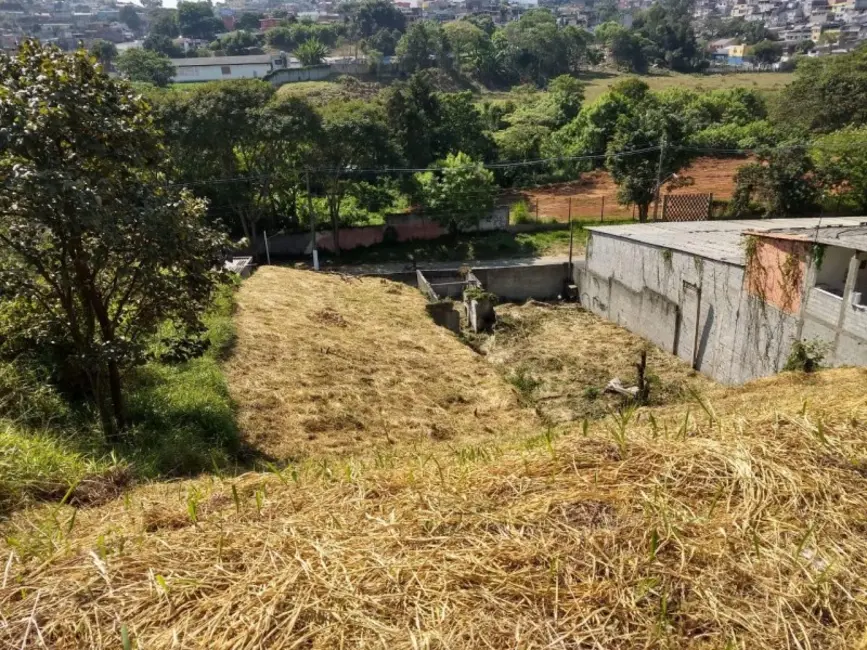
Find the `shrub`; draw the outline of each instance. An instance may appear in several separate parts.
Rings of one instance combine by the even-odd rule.
[[[807,341],[795,340],[793,346],[783,370],[788,371],[799,371],[809,373],[813,372],[821,368],[822,362],[827,354],[828,344],[817,340]]]
[[[519,201],[511,206],[510,210],[509,223],[515,225],[525,224],[535,222],[531,214],[528,204],[524,201]]]

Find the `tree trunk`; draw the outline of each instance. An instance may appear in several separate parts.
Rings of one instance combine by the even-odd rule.
[[[125,431],[126,425],[126,418],[124,396],[123,396],[121,375],[116,361],[113,360],[108,363],[109,375],[109,385],[112,403],[112,408],[113,418],[116,426],[113,437],[117,439],[117,432]]]
[[[646,223],[648,219],[649,207],[649,203],[641,203],[637,204],[638,209],[639,221],[641,223]]]
[[[340,255],[339,232],[339,223],[337,211],[333,207],[330,210],[332,224],[333,242],[334,250],[335,254],[339,259]]]

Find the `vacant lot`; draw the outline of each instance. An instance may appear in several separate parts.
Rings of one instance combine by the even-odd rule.
[[[625,386],[635,385],[637,374],[636,365],[643,349],[647,352],[647,375],[651,382],[651,404],[675,403],[690,399],[690,391],[705,390],[715,384],[691,369],[688,364],[650,344],[634,334],[573,304],[554,305],[532,301],[524,305],[502,305],[497,310],[499,321],[494,334],[481,344],[489,361],[502,370],[509,380],[518,385],[543,415],[555,422],[568,422],[587,417],[602,417],[622,406],[622,397],[603,393],[605,387],[612,378],[619,378]]]
[[[516,393],[492,367],[444,329],[434,325],[424,310],[425,299],[414,289],[391,281],[264,267],[244,284],[238,295],[236,353],[227,368],[231,394],[239,405],[241,426],[251,443],[278,461],[334,453],[354,454],[392,445],[498,436],[536,424],[534,412],[521,407]]]

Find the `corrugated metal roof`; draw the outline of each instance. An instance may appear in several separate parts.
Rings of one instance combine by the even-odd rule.
[[[171,60],[173,66],[178,67],[207,66],[225,66],[251,64],[271,64],[273,56],[269,55],[249,55],[247,56],[211,57],[200,57],[176,59]]]
[[[677,222],[659,222],[613,226],[597,226],[588,228],[594,233],[621,238],[663,248],[681,251],[712,260],[741,265],[745,264],[742,238],[745,231],[772,236],[775,231],[788,234],[803,234],[805,239],[814,240],[817,225],[820,234],[818,241],[825,244],[823,232],[849,229],[853,233],[846,244],[839,236],[832,245],[856,248],[855,230],[863,239],[863,244],[867,245],[867,228],[859,228],[867,217],[825,217],[752,220],[732,220]]]

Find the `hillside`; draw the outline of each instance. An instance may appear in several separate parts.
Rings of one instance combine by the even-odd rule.
[[[580,648],[858,648],[865,641],[867,577],[867,409],[863,391],[867,370],[853,369],[768,379],[685,406],[647,409],[559,433],[492,438],[484,444],[418,448],[400,461],[308,463],[284,472],[146,486],[106,506],[87,510],[52,509],[12,522],[0,594],[0,647],[117,648],[124,634],[139,648]]]
[[[407,286],[383,280],[265,267],[255,274],[238,292],[237,343],[227,372],[231,394],[239,406],[240,423],[251,444],[277,460],[297,459],[312,454],[353,453],[400,444],[496,436],[538,425],[533,411],[519,406],[517,395],[500,377],[497,372],[451,334],[433,323],[424,310],[425,299],[419,292]]]

